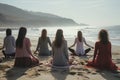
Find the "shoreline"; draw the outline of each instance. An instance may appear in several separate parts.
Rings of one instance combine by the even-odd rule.
[[[35,27],[36,29],[32,30],[33,27],[25,27],[28,28],[28,31],[29,33],[27,34],[28,38],[30,38],[31,40],[34,39],[32,37],[34,37],[35,39],[38,39],[39,35],[41,32],[38,32],[41,31],[41,30],[43,27],[37,27],[37,28]],[[0,35],[0,38],[4,38],[5,35],[5,31],[7,28],[10,28],[15,31],[13,31],[13,35],[16,39],[18,32],[16,33],[16,30],[19,30],[20,27],[0,27],[0,33],[2,33],[3,35]],[[73,43],[74,42],[74,38],[77,36],[75,34],[74,35],[72,34],[72,35],[67,35],[67,33],[65,34],[66,35],[66,39],[68,40],[68,43],[70,42],[71,43],[72,42]],[[110,40],[112,44],[112,46],[118,46],[119,48],[120,44],[118,40],[117,42],[114,42],[114,39],[112,43],[112,40]],[[92,43],[94,45],[95,42],[96,42],[95,40],[94,41],[90,39],[89,38],[87,39],[87,36],[85,37],[86,38],[86,41],[90,42],[90,45]],[[51,41],[52,41],[55,35],[55,34],[49,33],[49,36],[51,38]],[[48,27],[48,29],[50,29],[50,27]],[[32,33],[29,32],[32,31]],[[95,36],[92,36],[94,38]],[[39,30],[38,28],[40,28]],[[34,34],[34,32],[36,33]],[[44,27],[47,28],[47,27]],[[37,40],[34,40],[37,41]],[[57,29],[57,27],[56,28]],[[35,31],[37,31],[35,32]],[[32,34],[33,33],[33,35]],[[71,36],[73,36],[71,37]],[[51,28],[52,28],[52,27]],[[53,29],[54,29],[54,28]],[[75,30],[76,30],[76,29]],[[49,30],[48,30],[49,31]],[[50,31],[51,31],[51,30]],[[15,32],[15,33],[14,32]],[[36,32],[37,32],[37,33]],[[64,33],[65,33],[65,32]],[[31,36],[32,35],[32,36]],[[33,36],[34,35],[34,36]],[[89,37],[89,36],[88,36]],[[97,37],[97,36],[96,36]],[[118,43],[118,44],[117,44]]]
[[[18,27],[0,27],[0,31],[4,31],[8,28],[12,29],[13,30],[18,30],[20,28]]]
[[[37,46],[38,40],[34,39],[31,39],[30,37],[31,45],[32,43],[31,50],[34,51],[35,51]],[[115,54],[119,53],[120,55],[120,46],[116,45],[112,45],[112,53],[117,53]],[[74,39],[72,40],[67,41],[68,45],[68,47],[72,45],[74,43]],[[4,37],[1,37],[0,35],[0,48],[3,44],[3,41]],[[94,47],[95,45],[95,43],[91,41],[88,41],[87,39],[87,43]],[[84,46],[86,47],[84,47],[85,49],[88,48],[85,44]],[[72,48],[75,49],[75,46]],[[50,46],[49,49],[51,50]],[[52,42],[52,41],[51,40],[51,42]]]

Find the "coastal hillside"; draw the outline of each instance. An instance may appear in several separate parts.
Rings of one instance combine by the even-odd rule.
[[[22,9],[9,5],[0,3],[0,26],[5,25],[34,25],[39,26],[37,25],[42,26],[76,26],[80,24],[77,24],[74,20],[67,18],[62,17],[55,15],[47,13],[40,12],[36,12],[28,11]]]

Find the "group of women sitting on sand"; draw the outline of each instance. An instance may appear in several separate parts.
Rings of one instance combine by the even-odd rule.
[[[37,47],[34,53],[38,52],[39,54],[39,56],[49,56],[51,55],[53,59],[52,60],[51,62],[52,66],[61,67],[69,66],[71,62],[70,63],[68,51],[69,50],[71,51],[73,56],[86,56],[87,53],[93,48],[95,49],[94,52],[93,60],[92,61],[88,61],[87,66],[91,66],[99,69],[112,70],[117,70],[118,68],[112,61],[111,47],[111,43],[109,40],[108,33],[106,30],[102,29],[99,33],[98,37],[98,41],[95,43],[95,47],[93,47],[87,44],[85,39],[82,35],[82,32],[80,31],[78,31],[77,38],[75,38],[74,44],[68,48],[67,42],[64,37],[62,29],[58,29],[55,36],[55,39],[52,44],[50,40],[50,39],[47,35],[47,31],[46,29],[42,29],[41,38],[40,36],[38,42]],[[38,65],[40,64],[38,59],[34,56],[33,55],[30,48],[31,47],[31,43],[29,38],[26,37],[27,30],[25,27],[21,27],[19,30],[18,36],[16,40],[16,42],[12,34],[11,29],[7,29],[6,32],[6,36],[4,39],[4,43],[2,48],[5,58],[11,57],[15,57],[14,67],[29,67],[33,66]],[[48,47],[48,42],[51,47],[52,47],[52,51],[50,51]],[[84,49],[84,44],[91,48],[89,48],[85,50]],[[73,50],[71,47],[75,46],[76,44],[76,50]],[[5,48],[5,52],[4,50]]]

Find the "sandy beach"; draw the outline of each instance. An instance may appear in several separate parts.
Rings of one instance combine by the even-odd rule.
[[[69,71],[67,69],[67,71],[63,69],[52,70],[51,67],[46,65],[46,64],[50,62],[51,58],[52,57],[38,57],[36,53],[35,55],[34,53],[34,55],[39,58],[39,61],[44,64],[35,67],[29,68],[15,68],[13,67],[14,63],[14,59],[4,59],[2,63],[0,63],[0,80],[120,80],[120,73],[116,73],[108,71],[100,70],[92,68],[88,68],[84,65],[86,65],[88,60],[91,60],[93,56],[93,51],[95,50],[92,50],[89,54],[89,56],[83,57],[74,57],[74,60],[73,65],[70,66]],[[112,49],[112,53],[114,64],[115,62],[117,66],[120,66],[120,46],[113,46]],[[31,40],[32,46],[33,44],[32,49],[32,51],[33,53],[36,47],[37,42],[35,40]],[[1,42],[3,41],[1,37],[0,40],[0,47],[1,47],[3,43]],[[0,57],[3,57],[1,50],[0,52]],[[72,42],[68,42],[68,46],[71,45]],[[88,42],[92,45],[95,45],[91,42]],[[71,56],[70,57],[71,59]]]
[[[35,67],[29,68],[15,68],[13,67],[14,63],[14,59],[4,59],[2,63],[0,63],[0,80],[49,80],[47,79],[52,80],[97,80],[119,80],[120,78],[120,73],[115,73],[108,71],[103,71],[96,69],[92,68],[88,68],[85,66],[87,63],[87,61],[92,59],[93,57],[93,51],[95,50],[93,50],[89,52],[89,56],[83,57],[79,57],[75,56],[74,59],[73,65],[70,66],[69,71],[66,71],[62,69],[52,70],[50,66],[47,65],[50,61],[52,59],[51,55],[50,57],[40,57],[36,54],[34,54],[39,60],[39,61],[44,64]],[[120,58],[119,60],[120,54],[120,46],[113,45],[112,47],[112,51],[113,61],[117,64],[115,65],[120,66]],[[31,49],[33,54],[36,48],[37,43],[37,39],[33,38],[30,37],[31,43],[32,44]],[[3,44],[3,39],[5,35],[1,35],[0,38],[0,48]],[[68,46],[72,45],[74,41],[74,39],[72,39],[68,41]],[[91,45],[94,46],[94,43],[90,41],[86,41]],[[0,51],[0,55],[1,59],[3,57],[2,52],[3,51]],[[52,42],[55,39],[51,39]],[[70,60],[72,57],[73,56],[70,56]],[[85,48],[87,48],[86,45]],[[74,49],[76,48],[74,47],[73,47]],[[16,34],[15,37],[16,39]],[[50,49],[51,51],[51,48]]]

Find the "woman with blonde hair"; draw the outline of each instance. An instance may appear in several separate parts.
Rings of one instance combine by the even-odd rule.
[[[90,48],[94,48],[88,44],[87,43],[84,37],[83,36],[81,31],[78,31],[77,35],[77,39],[76,37],[73,45],[69,47],[69,49],[72,53],[72,55],[83,56],[84,56],[92,49]],[[91,47],[85,50],[84,49],[84,44],[89,47]],[[76,45],[76,51],[70,48],[74,46]]]

